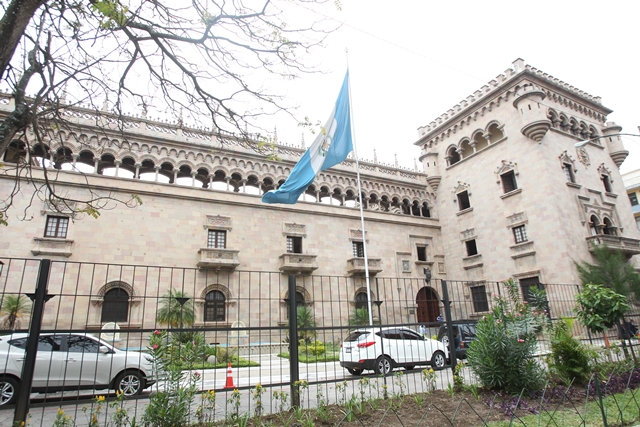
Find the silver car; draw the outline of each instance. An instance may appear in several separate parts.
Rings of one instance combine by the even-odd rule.
[[[49,393],[67,390],[96,389],[115,389],[129,396],[138,394],[155,383],[150,356],[136,351],[122,351],[92,335],[79,333],[48,333],[40,334],[33,377],[32,392]],[[11,335],[0,337],[0,405],[16,403],[26,351],[28,334],[16,333]]]

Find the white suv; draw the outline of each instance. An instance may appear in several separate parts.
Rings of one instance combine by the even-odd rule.
[[[448,349],[439,341],[426,338],[406,327],[393,327],[375,328],[358,329],[350,333],[341,345],[340,356],[340,365],[345,368],[353,375],[359,375],[365,370],[373,370],[378,374],[388,375],[396,367],[401,366],[411,370],[418,365],[430,365],[435,369],[441,369],[445,367],[448,356]]]
[[[133,351],[121,351],[101,340],[88,334],[74,333],[46,333],[39,336],[32,387],[32,392],[50,393],[65,390],[94,389],[113,389],[121,391],[127,396],[138,394],[155,383],[152,374],[153,370],[149,355]],[[25,355],[28,334],[16,333],[11,335],[0,337],[0,405],[15,403],[18,393]]]

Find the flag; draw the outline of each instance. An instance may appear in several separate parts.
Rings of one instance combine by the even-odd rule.
[[[269,203],[295,204],[300,196],[313,181],[318,173],[344,161],[353,148],[350,119],[350,112],[348,82],[348,71],[347,71],[334,108],[325,126],[313,143],[294,167],[286,181],[276,190],[271,190],[263,195],[262,202]]]

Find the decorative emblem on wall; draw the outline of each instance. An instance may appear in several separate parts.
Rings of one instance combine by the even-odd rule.
[[[589,156],[585,148],[583,147],[578,147],[580,148],[576,148],[576,153],[579,161],[587,167],[590,166],[590,161]]]

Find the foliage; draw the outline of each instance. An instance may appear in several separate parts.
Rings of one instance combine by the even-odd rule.
[[[640,299],[640,275],[628,261],[625,256],[621,251],[612,249],[604,245],[593,247],[593,255],[595,259],[595,264],[591,264],[584,261],[575,264],[581,281],[583,285],[592,283],[601,284],[610,289],[618,293],[629,297],[633,295],[636,299]]]
[[[316,322],[315,315],[312,309],[308,307],[302,306],[298,306],[296,310],[296,314],[298,333],[298,342],[306,344],[310,344],[317,334],[315,330],[312,329],[316,327]],[[288,335],[285,342],[289,342]]]
[[[154,331],[151,336],[148,351],[151,356],[154,369],[154,376],[164,383],[164,389],[158,390],[150,396],[149,401],[142,418],[143,424],[147,427],[182,427],[189,418],[191,407],[198,389],[196,385],[201,378],[198,372],[183,373],[181,367],[172,360],[171,351],[167,338],[167,332]]]
[[[5,317],[1,324],[3,329],[9,329],[13,330],[21,326],[21,320],[31,312],[31,301],[26,296],[20,295],[5,295],[2,300],[0,307],[0,315]]]
[[[534,390],[542,386],[544,371],[534,357],[537,345],[536,331],[540,329],[545,321],[544,305],[538,306],[521,301],[518,286],[512,279],[502,283],[507,291],[508,299],[494,294],[495,303],[492,312],[478,322],[476,338],[471,344],[467,354],[469,366],[483,386],[488,389],[505,390],[511,392],[519,392],[523,389]]]
[[[594,360],[595,356],[594,352],[590,350],[572,335],[571,331],[574,319],[563,318],[555,324],[551,331],[551,353],[547,360],[552,374],[556,375],[567,384],[575,383],[578,384],[583,384],[587,382],[591,374],[590,360]]]
[[[576,297],[577,305],[575,309],[578,320],[590,331],[595,333],[604,331],[613,327],[629,308],[625,297],[611,289],[599,284],[593,284],[589,283],[584,285],[583,289]]]
[[[349,317],[348,322],[349,326],[369,326],[369,312],[367,307],[362,307],[360,308],[356,308],[353,312]],[[373,324],[379,324],[379,320],[373,315]]]
[[[193,299],[188,296],[185,292],[174,289],[170,289],[161,299],[156,316],[157,322],[161,325],[166,325],[173,328],[181,328],[185,325],[193,325],[195,318]],[[182,306],[180,303],[180,298],[186,298],[188,299]]]
[[[311,355],[316,356],[318,356],[326,353],[326,348],[324,344],[320,341],[316,341],[311,342],[310,344],[303,347],[304,352]]]

